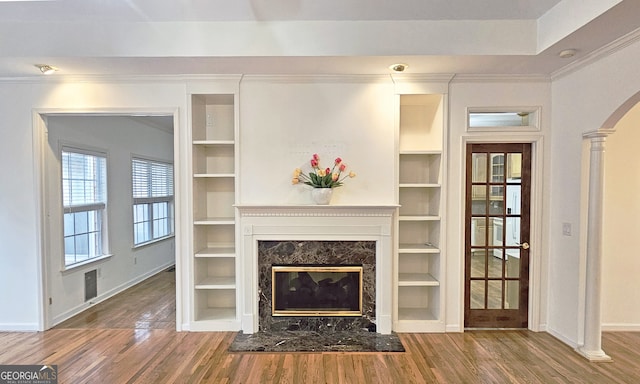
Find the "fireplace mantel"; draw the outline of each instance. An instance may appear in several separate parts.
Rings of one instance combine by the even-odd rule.
[[[392,328],[392,310],[393,284],[392,266],[393,254],[392,237],[394,217],[398,205],[236,205],[240,215],[240,233],[242,246],[239,259],[242,302],[242,330],[246,333],[255,333],[258,329],[258,241],[288,240],[311,241],[376,241],[376,323],[378,333],[389,334]]]
[[[242,216],[339,216],[391,216],[399,206],[397,205],[236,205]]]

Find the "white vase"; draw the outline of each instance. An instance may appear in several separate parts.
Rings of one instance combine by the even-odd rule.
[[[311,191],[312,200],[317,204],[320,205],[328,205],[330,202],[332,195],[333,189],[331,188],[313,188]]]

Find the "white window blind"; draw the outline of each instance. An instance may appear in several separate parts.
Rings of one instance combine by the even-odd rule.
[[[132,179],[133,213],[134,245],[139,245],[172,235],[174,226],[173,217],[173,164],[135,158],[132,161]]]
[[[61,155],[62,181],[62,199],[64,214],[64,263],[65,267],[84,262],[102,256],[107,253],[106,246],[106,216],[105,211],[107,200],[107,194],[106,155],[75,148],[63,147]]]
[[[172,164],[151,161],[147,160],[134,158],[132,162],[133,190],[133,199],[150,198],[173,197],[173,168]]]

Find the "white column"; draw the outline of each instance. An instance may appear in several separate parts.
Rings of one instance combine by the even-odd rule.
[[[604,162],[605,142],[608,132],[591,132],[583,136],[591,140],[589,177],[589,186],[587,232],[586,269],[586,287],[584,344],[576,350],[590,361],[611,361],[610,357],[604,353],[601,347],[601,280],[602,266],[603,206],[604,178]]]

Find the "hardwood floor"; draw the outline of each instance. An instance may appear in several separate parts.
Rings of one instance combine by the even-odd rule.
[[[162,272],[151,279],[91,309],[91,313],[85,313],[43,333],[0,333],[0,364],[58,364],[59,383],[336,383],[626,383],[640,383],[640,333],[622,332],[604,334],[603,348],[614,360],[610,363],[590,363],[549,334],[526,331],[479,331],[443,334],[400,334],[406,353],[231,353],[226,351],[236,334],[232,332],[177,332],[169,326],[169,313],[175,306],[171,272]]]

